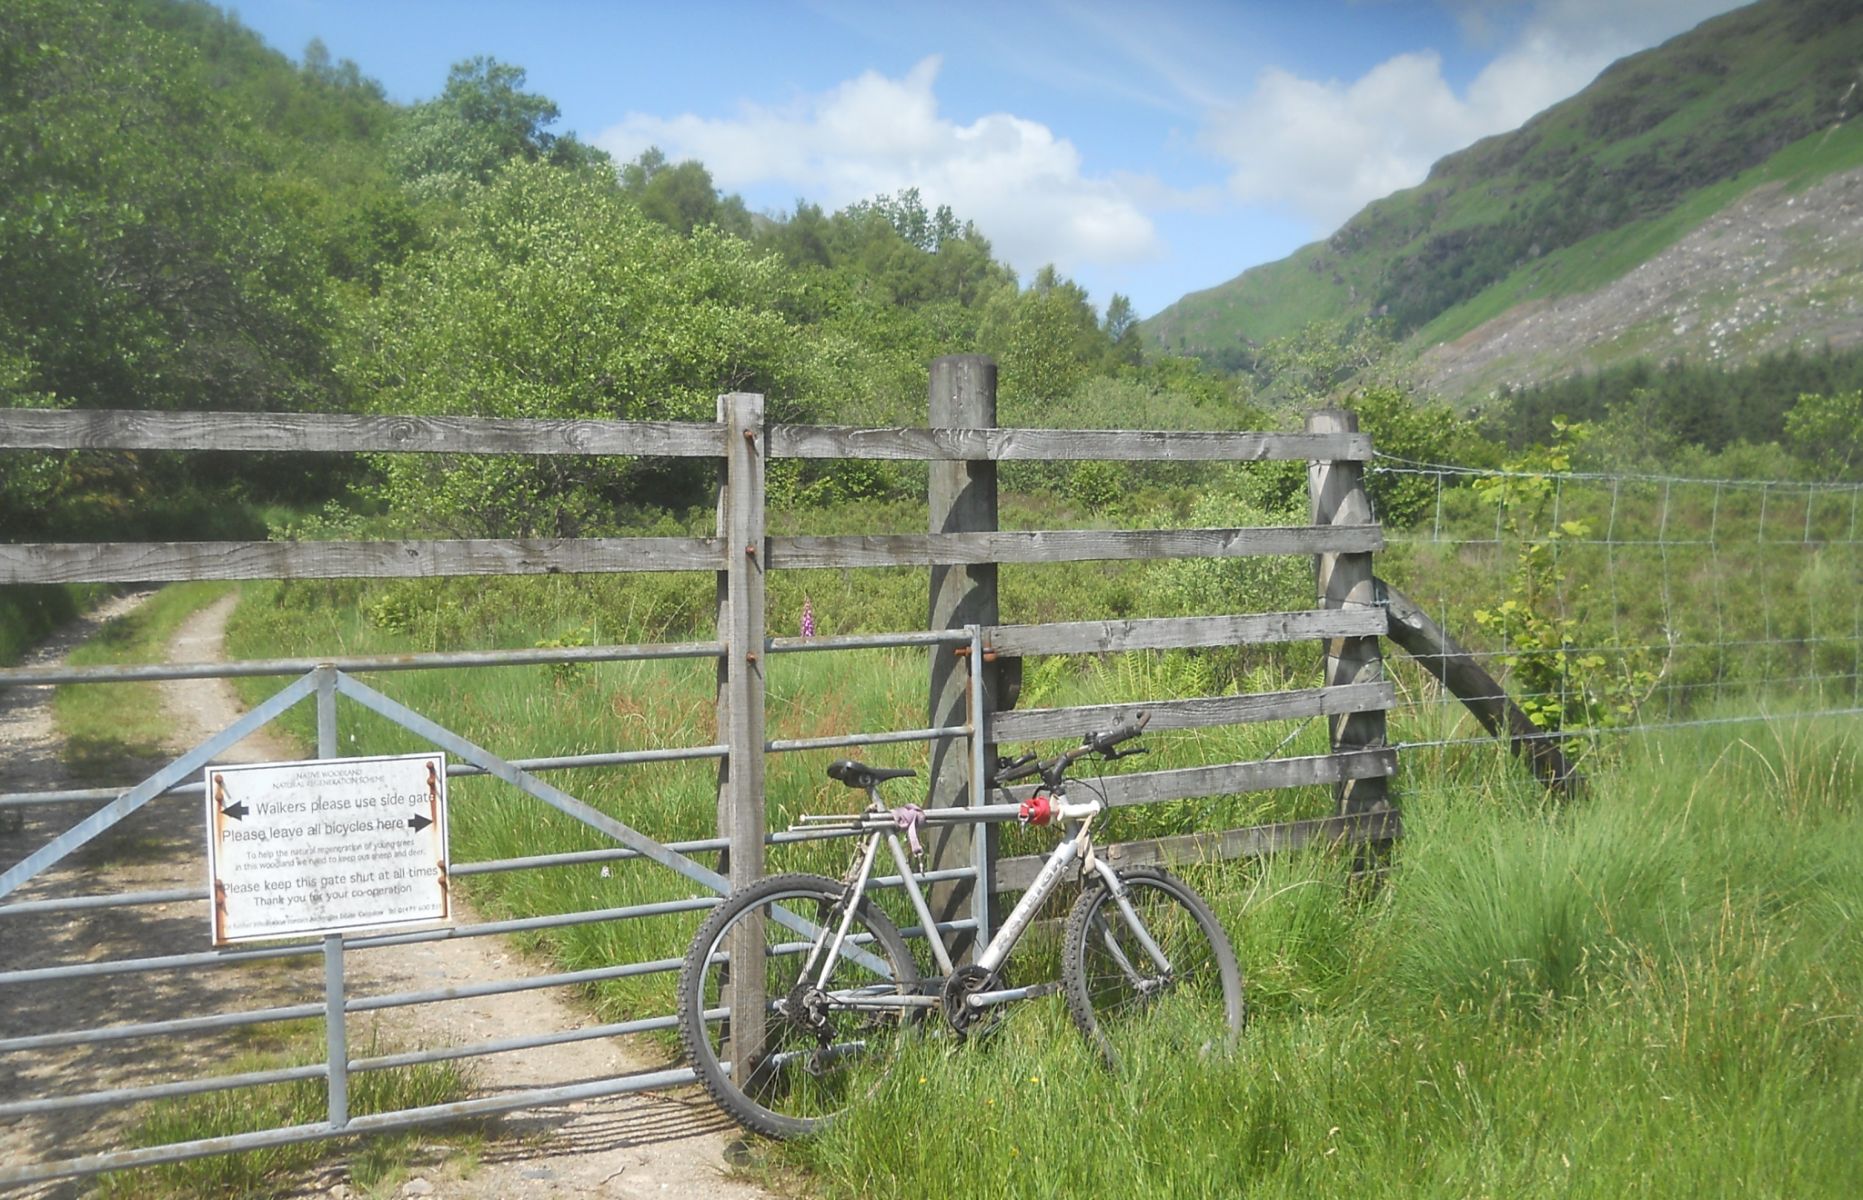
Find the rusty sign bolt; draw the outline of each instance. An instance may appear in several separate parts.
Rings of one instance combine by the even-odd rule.
[[[757,549],[754,543],[748,543],[745,547],[746,556],[755,557],[757,553]]]

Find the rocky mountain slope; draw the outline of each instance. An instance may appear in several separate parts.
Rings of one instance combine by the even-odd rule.
[[[1778,183],[1759,186],[1620,278],[1590,292],[1518,303],[1459,337],[1421,350],[1414,375],[1425,391],[1445,397],[1469,397],[1642,357],[1728,364],[1782,350],[1846,349],[1863,342],[1863,169],[1857,167],[1795,192]]]

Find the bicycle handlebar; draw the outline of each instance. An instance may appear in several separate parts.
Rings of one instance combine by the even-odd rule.
[[[1150,712],[1141,712],[1110,730],[1087,734],[1081,744],[1044,763],[1030,752],[1002,767],[993,777],[993,782],[1000,786],[1038,774],[1051,786],[1058,784],[1065,769],[1080,759],[1096,753],[1108,758],[1115,757],[1114,747],[1138,736],[1149,722]]]
[[[1137,737],[1149,722],[1150,712],[1141,712],[1112,730],[1102,733],[1089,735],[1087,743],[1083,748],[1094,752],[1107,753],[1117,744]]]

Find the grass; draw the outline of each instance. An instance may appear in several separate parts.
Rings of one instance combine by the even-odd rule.
[[[24,655],[59,625],[74,618],[86,607],[107,593],[100,585],[39,585],[0,588],[0,665],[16,665]]]
[[[162,685],[151,682],[60,686],[54,702],[55,718],[65,742],[65,761],[76,779],[92,783],[118,783],[139,765],[162,757],[171,726],[160,698]],[[73,667],[166,662],[168,644],[181,624],[196,611],[229,590],[228,584],[195,583],[164,587],[136,610],[107,622],[91,640],[73,650],[68,660]]]
[[[1254,1020],[1233,1060],[1200,1064],[1161,1044],[1154,1059],[1107,1076],[1052,1009],[1020,1018],[984,1048],[952,1054],[929,1041],[889,1074],[877,1098],[816,1141],[770,1152],[809,1171],[827,1196],[900,1197],[937,1193],[1037,1198],[1105,1188],[1142,1196],[1481,1195],[1853,1196],[1863,1184],[1863,1166],[1847,1149],[1863,1093],[1863,1042],[1858,1036],[1863,954],[1849,930],[1863,900],[1854,866],[1863,856],[1855,799],[1863,746],[1852,721],[1761,724],[1731,746],[1684,733],[1642,743],[1583,806],[1551,811],[1528,791],[1414,777],[1405,792],[1409,830],[1384,889],[1367,899],[1346,886],[1342,863],[1319,855],[1191,873],[1217,901],[1251,978]]]
[[[106,1175],[92,1194],[102,1200],[190,1200],[209,1196],[246,1197],[278,1194],[336,1155],[345,1156],[348,1183],[376,1195],[405,1176],[407,1162],[420,1144],[434,1140],[433,1132],[400,1132],[341,1142],[312,1141],[211,1156]],[[154,1146],[323,1122],[328,1116],[326,1083],[313,1080],[211,1093],[147,1105],[126,1136],[132,1145]],[[466,1097],[470,1079],[458,1063],[437,1063],[351,1075],[349,1112],[356,1116],[448,1103]],[[228,1074],[322,1062],[322,1028],[317,1022],[286,1035],[283,1045],[226,1062]],[[441,1134],[452,1151],[474,1155],[481,1138],[467,1126]]]

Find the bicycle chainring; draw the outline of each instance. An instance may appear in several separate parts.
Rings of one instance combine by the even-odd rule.
[[[972,1008],[966,1001],[969,996],[989,989],[996,980],[995,974],[975,964],[969,964],[956,969],[944,984],[941,995],[942,1011],[949,1025],[962,1036],[980,1019],[989,1015],[989,1011]]]

